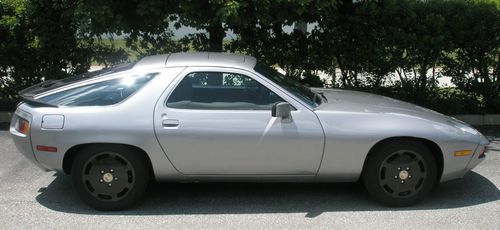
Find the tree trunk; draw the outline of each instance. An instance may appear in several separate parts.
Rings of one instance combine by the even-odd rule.
[[[297,31],[303,33],[301,34],[306,34],[307,32],[307,23],[303,21],[296,21],[294,25],[294,31]]]
[[[209,51],[216,52],[222,52],[223,50],[223,40],[226,35],[221,23],[215,23],[215,24],[211,24],[208,29],[209,35]]]
[[[417,84],[415,97],[416,101],[421,103],[426,101],[428,96],[427,93],[427,70],[427,65],[425,64],[420,67],[418,80]]]

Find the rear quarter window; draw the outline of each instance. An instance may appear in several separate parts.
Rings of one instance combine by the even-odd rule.
[[[72,88],[37,98],[38,101],[49,104],[59,106],[104,106],[116,104],[126,99],[137,91],[156,76],[159,74],[157,73],[148,73],[150,74],[138,75],[132,75],[120,77],[114,79],[102,81],[85,85]]]

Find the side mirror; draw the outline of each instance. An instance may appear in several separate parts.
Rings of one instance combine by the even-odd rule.
[[[290,104],[286,102],[281,102],[274,104],[272,107],[272,116],[274,117],[278,117],[282,118],[282,121],[291,121],[291,114],[292,108]]]

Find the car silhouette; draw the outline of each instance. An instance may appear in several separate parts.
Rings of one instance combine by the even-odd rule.
[[[461,177],[482,161],[489,141],[479,132],[463,122],[419,106],[382,96],[349,90],[308,88],[284,76],[274,69],[260,63],[253,57],[238,54],[201,52],[197,53],[176,53],[145,57],[135,63],[59,80],[46,81],[19,92],[22,99],[12,119],[10,133],[19,151],[42,169],[58,171],[72,176],[77,193],[87,205],[100,210],[118,210],[128,208],[137,203],[144,194],[151,180],[170,182],[250,181],[267,182],[362,182],[372,197],[386,205],[405,206],[417,203],[441,182]]]

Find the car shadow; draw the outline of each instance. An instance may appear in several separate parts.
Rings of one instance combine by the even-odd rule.
[[[81,202],[72,188],[71,177],[63,175],[55,175],[53,182],[46,187],[40,189],[39,194],[36,199],[40,204],[52,210],[61,212],[83,214],[116,215],[188,215],[211,214],[250,214],[273,213],[306,213],[305,216],[310,218],[318,216],[325,212],[352,211],[385,211],[392,210],[396,211],[458,208],[477,205],[500,200],[500,191],[491,181],[477,173],[471,171],[462,179],[444,183],[430,196],[421,203],[411,207],[400,208],[386,207],[377,203],[371,199],[360,184],[354,183],[317,183],[313,184],[285,183],[170,183],[152,184],[144,200],[137,206],[129,210],[114,212],[102,212],[91,209]]]

